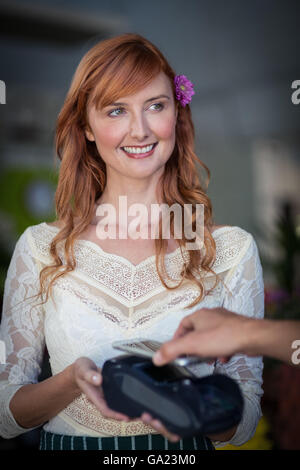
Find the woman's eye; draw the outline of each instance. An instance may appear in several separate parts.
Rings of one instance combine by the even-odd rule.
[[[109,116],[119,116],[119,112],[118,114],[111,114],[114,113],[123,109],[124,108],[118,108],[108,113]]]
[[[163,107],[164,107],[162,103],[156,103],[152,105],[151,104],[151,108],[153,106],[159,106],[159,109],[157,110],[163,109]]]

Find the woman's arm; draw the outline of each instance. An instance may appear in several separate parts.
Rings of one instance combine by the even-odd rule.
[[[10,408],[10,402],[14,395],[24,386],[35,384],[41,371],[41,367],[45,345],[44,330],[44,307],[35,305],[42,301],[36,297],[39,289],[39,265],[33,250],[30,228],[27,228],[17,241],[8,269],[4,287],[3,306],[0,330],[0,339],[5,343],[6,357],[6,363],[0,366],[0,436],[7,439],[15,437],[28,430],[21,427],[15,420]]]
[[[33,384],[27,384],[23,386],[15,393],[10,402],[9,407],[15,419],[19,426],[30,429],[42,425],[60,412],[82,392],[74,386],[73,377],[72,366],[69,366],[60,373],[45,380],[39,383]]]
[[[9,439],[28,431],[33,428],[39,426],[56,415],[78,396],[83,392],[106,417],[129,420],[127,416],[113,411],[108,408],[104,399],[101,385],[101,370],[88,358],[80,358],[61,372],[41,382],[38,382],[45,347],[44,326],[45,311],[39,300],[34,296],[38,291],[40,266],[35,254],[31,236],[28,228],[21,236],[17,243],[9,266],[5,283],[2,320],[0,330],[0,339],[5,343],[6,355],[6,363],[0,366],[0,436]],[[96,375],[96,381],[92,378]]]
[[[81,357],[58,374],[39,383],[25,385],[16,392],[11,401],[10,406],[13,415],[18,424],[24,428],[31,428],[39,426],[54,417],[78,396],[84,393],[87,397],[105,417],[115,419],[127,421],[134,421],[122,413],[111,410],[106,404],[103,392],[101,385],[102,379],[101,371],[92,360],[86,357]]]

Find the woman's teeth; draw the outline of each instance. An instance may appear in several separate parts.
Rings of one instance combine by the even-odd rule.
[[[152,150],[155,144],[153,144],[148,146],[140,148],[134,147],[123,147],[123,148],[126,152],[131,153],[137,154],[146,153]]]

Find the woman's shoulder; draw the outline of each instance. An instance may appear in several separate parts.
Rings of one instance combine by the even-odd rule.
[[[47,225],[55,227],[61,229],[62,227],[62,221],[56,221],[52,222],[48,222],[46,223]]]
[[[212,228],[211,233],[213,233],[220,229],[220,228],[224,228],[225,227],[229,228],[232,226],[226,225],[213,225]]]
[[[34,238],[41,238],[45,237],[47,239],[52,238],[57,234],[58,230],[62,228],[61,224],[62,223],[57,221],[51,222],[46,222],[44,221],[34,225],[28,226],[24,233],[28,233]]]
[[[212,233],[216,243],[216,267],[218,266],[221,270],[230,268],[240,262],[245,257],[252,256],[256,250],[256,243],[252,234],[241,227],[237,226],[219,225],[221,226],[214,225],[212,228]]]
[[[215,236],[217,235],[222,238],[232,239],[233,241],[235,238],[248,238],[252,237],[251,233],[241,227],[237,226],[225,225],[213,225],[211,231],[211,233]]]
[[[211,233],[215,239],[222,240],[222,239],[227,240],[234,240],[237,236],[238,238],[240,237],[244,238],[247,233],[245,230],[238,226],[224,225],[213,225],[211,229]]]
[[[52,240],[56,235],[60,227],[57,221],[48,223],[50,222],[43,222],[33,225],[28,226],[23,233],[20,238],[26,241],[27,245],[29,245],[31,249],[37,257],[41,259],[47,258],[51,255],[49,251]]]
[[[38,237],[44,237],[47,239],[51,239],[56,236],[59,231],[63,228],[62,222],[61,221],[57,221],[49,222],[44,221],[40,223],[29,227],[28,228],[32,234]]]

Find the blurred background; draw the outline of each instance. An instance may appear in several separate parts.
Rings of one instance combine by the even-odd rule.
[[[195,93],[191,105],[196,134],[196,153],[212,172],[209,192],[213,205],[216,224],[237,225],[252,233],[257,241],[264,270],[266,314],[269,318],[300,319],[299,243],[300,239],[300,90],[299,38],[300,1],[296,0],[170,0],[42,0],[36,1],[0,0],[0,303],[2,299],[6,273],[16,241],[27,226],[55,220],[54,199],[58,168],[54,152],[54,132],[56,119],[76,68],[83,54],[98,41],[127,32],[140,33],[160,48],[177,74],[185,74],[194,84]],[[263,415],[253,439],[239,449],[300,449],[299,369],[265,358],[264,379]],[[40,430],[36,429],[11,440],[0,439],[0,449],[38,448]],[[50,373],[46,354],[40,381]]]

